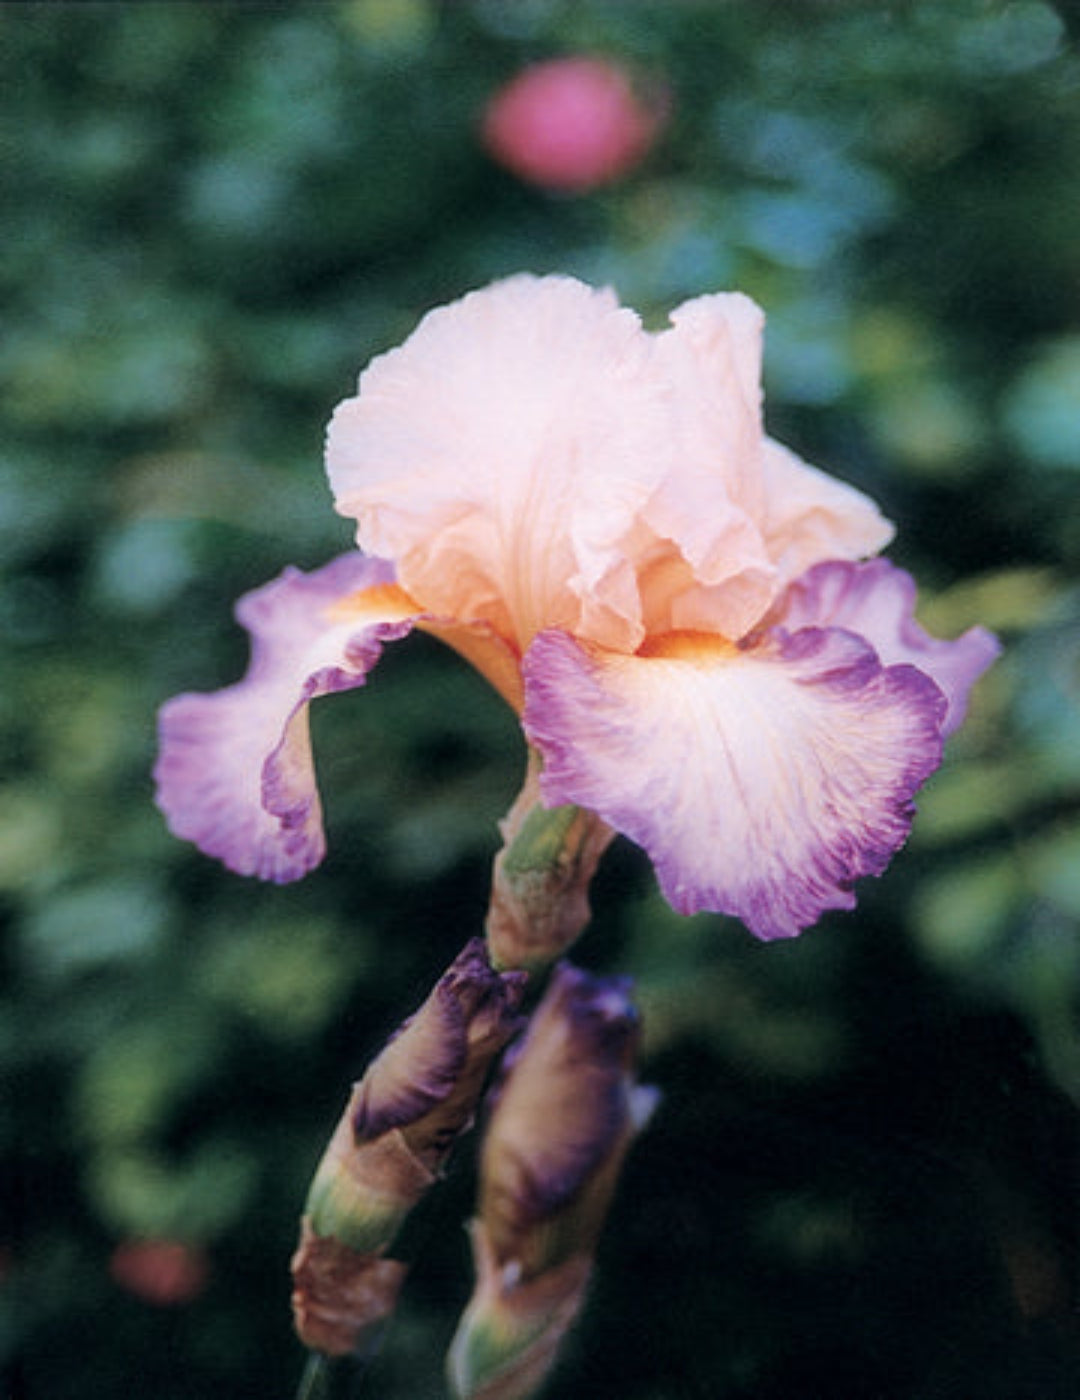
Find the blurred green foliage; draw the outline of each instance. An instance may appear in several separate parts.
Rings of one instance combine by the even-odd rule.
[[[320,472],[322,425],[370,355],[402,339],[427,307],[514,269],[561,270],[612,283],[655,324],[678,298],[738,286],[766,306],[769,426],[804,455],[870,490],[900,526],[894,554],[926,587],[925,621],[946,636],[978,621],[1000,629],[1007,648],[923,800],[913,842],[859,905],[786,946],[760,946],[723,919],[672,916],[636,851],[620,844],[601,868],[583,961],[636,974],[646,1015],[649,1076],[665,1088],[665,1105],[631,1159],[591,1302],[551,1396],[1052,1400],[1080,1393],[1080,589],[1080,22],[1072,5],[1028,0],[718,3],[581,0],[341,0],[318,4],[10,4],[0,9],[4,437],[1,462],[0,918],[3,1181],[14,1208],[0,1246],[9,1396],[73,1400],[131,1389],[163,1398],[292,1394],[301,1361],[289,1329],[287,1266],[300,1201],[351,1078],[482,919],[496,827],[521,777],[520,736],[501,703],[450,654],[419,638],[386,657],[371,688],[317,709],[314,726],[332,845],[326,866],[295,889],[256,889],[167,835],[150,799],[154,711],[170,693],[228,683],[245,664],[230,600],[292,562],[312,566],[350,543]],[[491,166],[477,140],[477,113],[498,84],[530,60],[579,49],[610,54],[669,86],[673,117],[643,168],[589,197],[549,197]],[[443,1190],[371,1389],[387,1399],[440,1393],[440,1358],[469,1287],[462,1231],[472,1189],[466,1159]],[[155,1307],[109,1275],[115,1246],[142,1237],[178,1239],[209,1251],[211,1282],[190,1304]]]

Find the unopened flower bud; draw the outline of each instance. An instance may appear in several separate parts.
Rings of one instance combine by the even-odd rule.
[[[488,961],[481,939],[469,942],[416,1014],[402,1025],[356,1086],[311,1184],[303,1218],[300,1243],[292,1262],[294,1282],[293,1306],[298,1334],[307,1345],[335,1356],[355,1351],[369,1332],[391,1312],[406,1269],[399,1261],[383,1257],[404,1219],[436,1179],[456,1139],[471,1124],[492,1063],[514,1033],[526,973],[496,973]]]
[[[626,979],[598,978],[563,963],[557,970],[498,1094],[482,1150],[479,1213],[470,1228],[477,1274],[476,1289],[461,1322],[447,1361],[455,1393],[470,1400],[524,1400],[542,1382],[583,1302],[597,1242],[627,1148],[656,1105],[657,1091],[633,1083],[633,1064],[640,1032]]]
[[[486,928],[493,963],[498,967],[543,970],[563,955],[581,933],[590,916],[588,889],[601,856],[615,834],[596,814],[575,806],[544,807],[539,800],[539,762],[533,755],[522,791],[501,826],[504,844],[495,861],[491,899]]]

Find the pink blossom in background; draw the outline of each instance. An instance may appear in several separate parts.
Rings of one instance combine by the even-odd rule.
[[[669,328],[651,334],[614,296],[567,277],[513,277],[428,314],[403,346],[375,359],[361,375],[358,395],[339,404],[328,433],[327,464],[338,511],[356,521],[359,548],[306,575],[294,569],[241,599],[237,615],[253,638],[248,677],[219,693],[177,696],[162,709],[157,796],[173,830],[240,872],[288,882],[319,862],[325,846],[306,712],[312,698],[364,685],[383,648],[418,627],[449,643],[481,672],[518,713],[526,739],[542,760],[538,786],[545,805],[578,805],[639,844],[651,857],[663,892],[675,910],[731,913],[762,938],[793,936],[829,909],[853,907],[855,881],[881,872],[909,833],[915,792],[940,763],[944,739],[962,720],[970,687],[997,655],[997,642],[980,627],[951,642],[932,638],[914,621],[915,587],[909,576],[877,555],[894,531],[867,496],[804,462],[764,432],[760,378],[763,313],[740,293],[699,296],[674,310]]]
[[[639,163],[650,148],[664,120],[666,101],[646,101],[636,93],[626,72],[610,61],[580,56],[552,60],[526,68],[495,94],[484,115],[482,130],[485,146],[498,162],[523,180],[553,190],[581,193],[614,181]]]
[[[109,1269],[114,1281],[128,1292],[153,1305],[162,1307],[177,1306],[190,1302],[204,1291],[209,1277],[208,1261],[203,1250],[179,1241],[159,1239],[155,1240],[129,1240],[117,1246],[110,1259]]]

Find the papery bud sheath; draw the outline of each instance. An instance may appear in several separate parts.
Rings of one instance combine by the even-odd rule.
[[[472,940],[439,981],[418,1012],[399,1029],[356,1086],[312,1181],[302,1221],[300,1243],[292,1262],[294,1315],[299,1336],[308,1345],[332,1355],[345,1355],[362,1347],[365,1336],[392,1311],[406,1266],[384,1256],[407,1215],[434,1183],[457,1137],[470,1126],[492,1064],[514,1032],[526,973],[495,973],[488,961],[481,939]]]
[[[625,979],[598,978],[561,963],[499,1090],[482,1151],[479,1212],[470,1229],[478,1280],[447,1359],[455,1393],[468,1400],[523,1400],[534,1393],[556,1358],[560,1342],[582,1307],[594,1253],[627,1148],[656,1105],[656,1091],[635,1085],[631,1074],[640,1031]]]

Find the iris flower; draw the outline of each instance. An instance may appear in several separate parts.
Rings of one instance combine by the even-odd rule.
[[[430,312],[402,346],[374,359],[330,422],[326,460],[338,511],[356,521],[359,548],[308,574],[292,569],[241,599],[236,614],[253,641],[246,678],[221,692],[177,696],[162,709],[157,798],[173,830],[238,872],[284,883],[301,877],[321,860],[325,846],[309,736],[307,705],[318,696],[363,685],[385,646],[417,628],[441,638],[471,662],[515,709],[539,764],[542,803],[583,807],[647,851],[666,899],[681,914],[710,909],[738,917],[760,938],[796,935],[827,910],[853,907],[853,882],[881,872],[909,833],[915,791],[940,763],[943,740],[962,720],[970,687],[998,652],[993,636],[976,627],[954,642],[933,639],[915,622],[912,578],[877,555],[893,530],[866,495],[806,464],[763,431],[760,379],[763,313],[740,293],[699,296],[673,311],[669,328],[651,334],[612,294],[564,277],[517,276]]]

